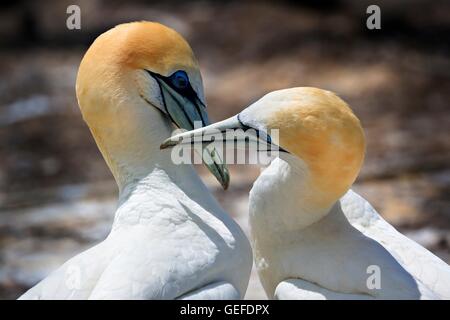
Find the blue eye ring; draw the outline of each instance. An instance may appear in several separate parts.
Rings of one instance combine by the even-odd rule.
[[[189,86],[189,78],[185,71],[180,70],[175,72],[170,76],[170,78],[172,83],[175,87],[176,88],[182,90],[187,89]]]

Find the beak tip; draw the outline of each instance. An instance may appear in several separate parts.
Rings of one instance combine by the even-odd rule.
[[[230,176],[228,170],[229,169],[225,169],[224,174],[224,179],[221,180],[221,184],[223,189],[226,190],[228,189],[230,182]]]
[[[229,186],[229,179],[227,180],[222,182],[221,185],[224,190],[227,190]]]
[[[167,149],[167,148],[175,146],[177,143],[173,141],[170,138],[166,140],[160,145],[160,150]]]

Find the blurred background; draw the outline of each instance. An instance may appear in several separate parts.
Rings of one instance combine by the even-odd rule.
[[[269,91],[294,86],[314,86],[334,91],[348,102],[362,121],[368,140],[366,161],[354,189],[363,195],[395,227],[449,263],[450,256],[450,1],[390,0],[279,1],[275,2],[245,1],[111,1],[94,0],[42,1],[1,1],[0,9],[0,299],[14,299],[67,259],[104,239],[110,229],[116,204],[117,188],[79,112],[75,96],[75,82],[78,65],[86,49],[99,34],[119,23],[137,20],[154,20],[173,27],[189,41],[200,62],[211,120],[218,121],[236,113]],[[223,192],[213,177],[200,166],[200,172],[225,209],[247,230],[247,196],[260,169],[254,166],[231,166],[232,182],[229,191]],[[366,8],[370,3],[381,6],[381,30],[368,30]],[[81,30],[68,30],[66,9],[72,3],[81,7]],[[246,298],[265,298],[257,277],[253,272]]]

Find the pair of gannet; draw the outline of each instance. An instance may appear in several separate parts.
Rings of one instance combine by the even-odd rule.
[[[178,166],[172,163],[169,152],[160,151],[160,143],[171,135],[173,124],[185,129],[193,129],[195,120],[208,124],[201,77],[197,62],[188,43],[175,31],[156,23],[140,22],[120,25],[99,36],[88,50],[80,65],[76,87],[78,101],[83,116],[119,187],[119,202],[111,232],[104,241],[71,259],[23,295],[21,299],[242,299],[248,284],[252,263],[250,243],[240,228],[223,210],[200,179],[192,165]],[[226,168],[211,149],[207,166],[226,189],[229,180]]]
[[[190,142],[195,135],[196,141],[211,142],[210,136],[219,141],[216,133],[231,130],[253,128],[262,144],[266,143],[275,144],[269,133],[274,129],[279,130],[279,154],[257,179],[250,193],[249,218],[254,259],[263,287],[270,298],[283,299],[450,299],[450,267],[444,262],[427,250],[398,232],[380,216],[364,198],[349,189],[356,178],[363,163],[365,148],[364,133],[359,121],[345,102],[331,92],[313,88],[294,88],[271,92],[236,116],[218,123],[172,137],[163,143],[162,148]],[[236,139],[236,135],[222,134],[223,139]]]

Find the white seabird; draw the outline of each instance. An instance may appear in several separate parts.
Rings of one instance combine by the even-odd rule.
[[[269,141],[271,130],[279,130],[279,154],[257,179],[250,193],[249,218],[255,264],[265,291],[270,298],[283,299],[450,299],[450,267],[429,251],[400,233],[383,219],[364,198],[349,189],[357,177],[363,162],[365,150],[365,138],[360,122],[345,102],[331,92],[313,88],[292,88],[269,93],[236,116],[218,123],[173,137],[165,142],[161,147],[168,147],[188,140],[193,136],[202,135],[205,143],[209,141],[208,132],[225,131],[229,129],[256,129],[259,137]]]
[[[81,63],[77,79],[77,96],[82,114],[119,187],[119,202],[111,232],[104,241],[71,259],[19,298],[24,299],[243,299],[248,283],[252,264],[250,243],[242,231],[220,206],[200,179],[192,165],[174,165],[170,152],[160,150],[159,145],[173,130],[172,122],[185,129],[193,129],[193,121],[200,121],[204,125],[208,124],[201,77],[197,62],[188,43],[175,31],[157,23],[138,22],[119,25],[98,37],[86,53]],[[206,165],[226,189],[229,180],[226,168],[216,156],[213,162]]]

